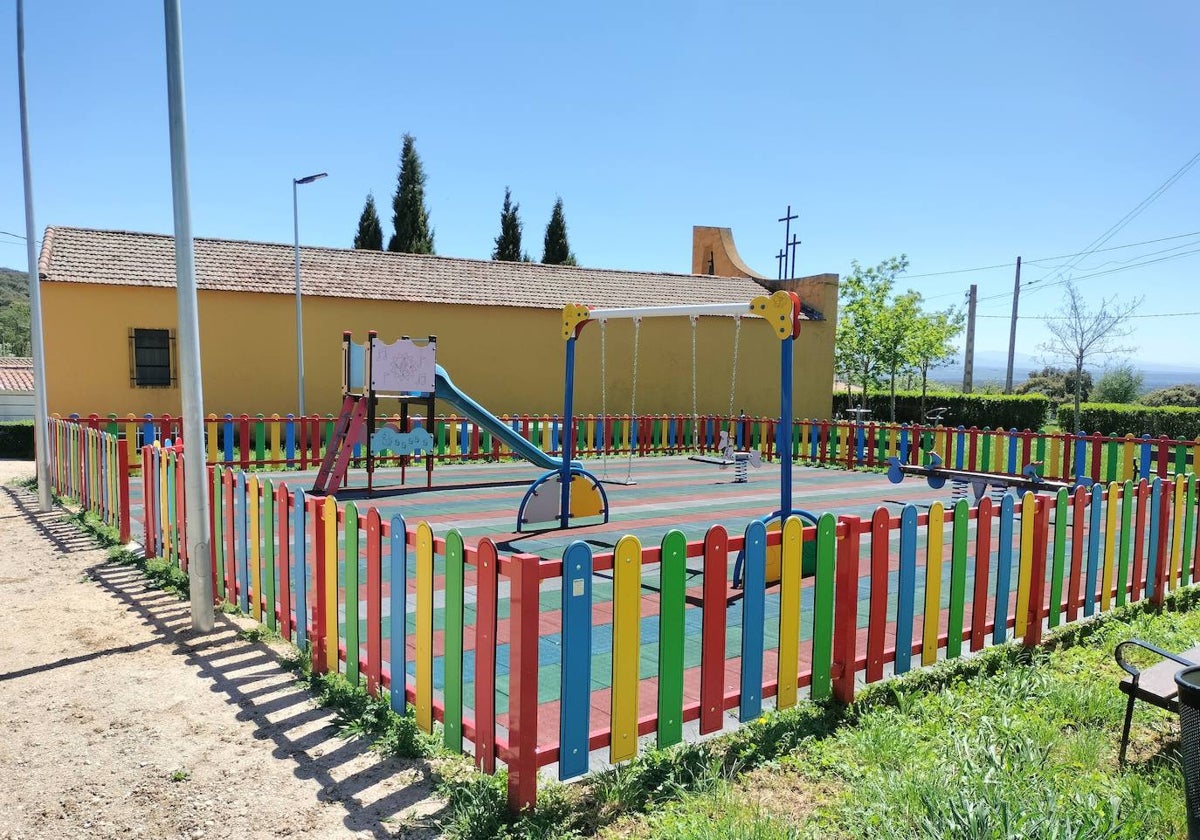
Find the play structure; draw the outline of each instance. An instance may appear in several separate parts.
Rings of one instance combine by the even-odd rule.
[[[428,487],[432,485],[434,439],[426,426],[434,415],[435,400],[443,400],[518,456],[543,469],[557,468],[557,462],[455,386],[445,369],[436,363],[436,335],[423,339],[402,338],[390,344],[380,340],[376,331],[370,331],[365,344],[354,343],[350,332],[343,333],[343,403],[312,491],[319,494],[331,494],[343,485],[356,447],[362,444],[365,451],[368,493],[373,491],[377,455],[385,450],[402,455],[402,479],[406,457],[424,454]],[[399,421],[377,427],[377,408],[380,398],[397,399],[400,408]],[[409,407],[415,404],[423,409],[422,422],[410,428]]]
[[[385,449],[405,456],[426,455],[427,484],[432,484],[432,436],[422,424],[409,429],[409,405],[421,405],[426,423],[433,416],[435,399],[445,401],[500,441],[516,455],[546,470],[528,489],[518,507],[516,533],[608,523],[609,501],[600,479],[574,459],[574,423],[568,419],[561,440],[561,457],[555,460],[454,386],[445,370],[436,363],[436,337],[382,342],[372,330],[365,345],[354,344],[350,333],[343,333],[343,404],[312,491],[328,495],[343,485],[357,446],[365,448],[368,493],[374,489],[375,457]],[[764,320],[780,341],[780,406],[777,439],[792,439],[794,343],[802,322],[800,298],[793,293],[781,291],[746,302],[598,309],[569,303],[563,310],[565,361],[563,419],[574,418],[575,360],[577,341],[588,323],[600,324],[602,349],[607,321],[626,318],[634,321],[634,366],[631,417],[636,412],[637,344],[642,318],[687,317],[692,321],[693,390],[692,443],[699,454],[696,403],[695,325],[701,316],[731,316],[735,318],[733,365],[735,383],[741,317]],[[792,505],[792,448],[782,445],[780,452],[780,492],[778,509],[760,518],[768,530],[779,530],[787,516],[796,515],[813,524],[813,515]],[[737,450],[730,429],[722,429],[717,457],[694,454],[691,459],[734,468],[734,484],[748,481],[748,467],[761,465],[760,453]],[[384,397],[400,402],[400,422],[376,428],[377,402]],[[768,549],[768,583],[779,579],[779,548]],[[739,556],[734,572],[734,586],[741,586],[743,558]],[[623,484],[634,483],[628,468]],[[731,383],[730,412],[734,395]]]
[[[925,478],[930,488],[937,490],[943,488],[948,480],[952,483],[952,499],[965,498],[969,488],[976,502],[988,495],[990,490],[1044,493],[1055,493],[1060,489],[1071,489],[1077,485],[1088,487],[1093,483],[1090,479],[1080,478],[1073,482],[1046,479],[1038,471],[1041,466],[1039,462],[1028,463],[1019,476],[975,471],[944,467],[942,457],[937,452],[929,451],[927,466],[903,464],[897,456],[888,457],[888,479],[895,484],[901,483],[908,474]]]
[[[780,341],[780,404],[777,434],[779,440],[792,440],[794,343],[800,332],[802,320],[800,299],[794,292],[778,291],[769,296],[759,296],[748,302],[599,309],[571,303],[563,309],[563,338],[566,345],[563,417],[572,417],[574,408],[575,362],[577,342],[584,328],[590,323],[604,324],[612,319],[633,319],[635,324],[635,343],[641,319],[657,317],[689,317],[693,324],[693,417],[692,434],[696,434],[696,405],[695,322],[702,316],[732,316],[738,319],[735,323],[734,374],[736,378],[736,350],[741,317],[752,317],[763,320]],[[570,528],[581,507],[586,511],[594,511],[596,502],[603,504],[603,518],[607,521],[607,500],[598,481],[572,461],[573,445],[572,435],[565,435],[559,467],[538,479],[526,494],[518,513],[517,531],[525,531],[540,527]],[[768,530],[779,530],[787,517],[797,515],[807,522],[816,523],[812,513],[794,507],[792,497],[792,454],[790,446],[781,446],[780,451],[779,505],[775,511],[760,518]],[[743,460],[726,442],[726,450],[715,463],[725,466],[751,463],[752,453],[746,452]],[[773,547],[768,549],[767,583],[779,580],[780,550]],[[739,555],[734,571],[734,586],[742,585],[743,556]],[[582,505],[576,496],[580,488],[587,490],[589,478],[592,489]]]
[[[426,455],[427,485],[432,485],[432,436],[424,426],[409,427],[409,407],[415,403],[424,409],[423,420],[433,417],[436,362],[436,335],[417,341],[406,336],[390,344],[379,340],[376,331],[370,331],[365,345],[354,344],[350,331],[342,334],[342,406],[323,460],[312,488],[313,493],[326,494],[334,492],[344,484],[352,456],[361,444],[365,449],[368,493],[374,489],[375,458],[382,451],[393,451],[403,456]],[[400,408],[400,422],[376,428],[376,414],[380,397],[398,400]]]

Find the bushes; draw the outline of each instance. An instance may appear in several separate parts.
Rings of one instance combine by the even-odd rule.
[[[1141,397],[1138,401],[1141,405],[1157,406],[1200,407],[1200,386],[1192,384],[1181,384],[1153,391]]]
[[[0,458],[28,460],[35,458],[34,435],[33,423],[29,421],[22,422],[0,423]]]
[[[1085,403],[1080,406],[1080,423],[1082,430],[1088,433],[1099,432],[1106,435],[1164,436],[1179,440],[1191,440],[1200,435],[1200,408],[1164,407],[1150,407],[1138,405]],[[1073,412],[1073,404],[1063,404],[1059,409],[1059,416],[1069,423]]]
[[[1030,429],[1039,430],[1047,420],[1051,401],[1042,394],[1012,395],[951,393],[953,394],[927,394],[926,399],[926,410],[944,406],[949,407],[944,423],[951,426]],[[890,396],[886,393],[873,393],[866,396],[836,392],[833,397],[833,411],[845,415],[846,409],[862,403],[865,408],[872,409],[871,420],[887,422],[890,415]],[[896,422],[925,422],[920,416],[920,392],[896,392]]]

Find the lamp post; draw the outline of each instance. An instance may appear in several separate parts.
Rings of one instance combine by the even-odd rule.
[[[328,176],[326,172],[316,174],[293,180],[294,239],[295,245],[295,285],[296,307],[296,333],[298,380],[298,415],[305,416],[305,398],[302,303],[299,235],[298,228],[298,208],[297,189],[298,185],[307,184]]]

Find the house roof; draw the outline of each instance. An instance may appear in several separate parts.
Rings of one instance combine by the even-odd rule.
[[[682,274],[640,272],[480,260],[350,249],[301,247],[302,293],[311,296],[559,309],[569,303],[585,303],[596,308],[746,301],[765,292],[763,286],[751,279]],[[173,237],[156,234],[53,226],[46,228],[38,271],[42,281],[167,288],[176,286]],[[295,295],[294,248],[290,245],[197,237],[195,244],[198,289]]]
[[[34,381],[32,359],[23,357],[0,357],[0,392],[32,392],[34,388]]]

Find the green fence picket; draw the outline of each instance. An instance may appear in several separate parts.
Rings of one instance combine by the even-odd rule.
[[[837,543],[835,518],[831,513],[825,513],[819,518],[817,526],[817,563],[814,587],[814,620],[812,640],[812,663],[811,696],[814,701],[828,699],[831,694],[832,641],[835,563]]]
[[[352,503],[347,503],[344,515],[344,573],[345,609],[346,679],[353,685],[359,685],[360,640],[359,627],[359,532],[357,507]],[[336,627],[336,618],[332,622]]]
[[[1053,628],[1059,625],[1061,618],[1062,595],[1065,566],[1066,531],[1068,523],[1068,491],[1060,487],[1055,500],[1053,553],[1050,603],[1049,626]]]
[[[1194,540],[1196,509],[1195,503],[1196,475],[1188,475],[1186,482],[1184,512],[1184,535],[1182,552],[1183,580],[1183,585],[1188,587],[1192,582],[1193,560],[1192,556]]]
[[[259,532],[263,543],[261,555],[262,561],[261,581],[265,599],[266,623],[271,630],[277,630],[276,591],[276,566],[275,559],[276,543],[275,520],[275,500],[273,482],[268,479],[262,483],[262,502],[259,507],[262,525]]]
[[[445,583],[444,642],[444,677],[443,681],[444,713],[443,743],[446,748],[457,752],[463,750],[463,694],[462,690],[463,674],[463,661],[465,562],[462,536],[458,530],[451,530],[445,537]]]
[[[660,606],[657,745],[659,749],[681,742],[683,735],[682,725],[684,695],[683,690],[685,634],[686,582],[686,537],[680,530],[671,530],[663,538],[661,545],[661,581]]]
[[[1122,486],[1122,498],[1119,551],[1118,560],[1116,606],[1125,606],[1128,596],[1129,572],[1129,563],[1133,536],[1131,524],[1134,506],[1136,501],[1133,481],[1127,477]]]
[[[950,588],[949,599],[947,658],[955,658],[961,655],[963,637],[966,590],[966,582],[967,550],[970,506],[965,498],[959,500],[954,507]]]

